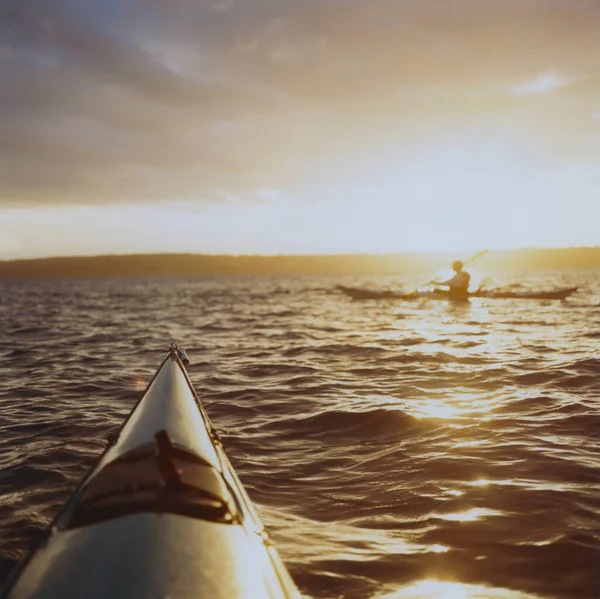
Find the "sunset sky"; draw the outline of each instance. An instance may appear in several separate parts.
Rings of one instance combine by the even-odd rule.
[[[58,255],[176,251],[222,253],[338,253],[600,245],[600,3],[596,0],[107,0],[4,0],[0,5],[0,259]]]

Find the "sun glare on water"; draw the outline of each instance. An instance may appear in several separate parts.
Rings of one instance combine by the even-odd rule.
[[[441,400],[428,400],[419,405],[419,412],[415,415],[419,418],[429,418],[452,419],[460,417],[461,411],[457,408]]]
[[[376,599],[485,599],[537,599],[535,596],[521,593],[517,591],[458,583],[454,582],[431,580],[424,580],[398,590],[378,596]]]
[[[502,513],[497,511],[483,508],[475,508],[462,512],[443,514],[436,516],[441,519],[450,521],[469,522],[481,519],[486,516],[500,515]]]
[[[148,385],[148,380],[147,380],[142,377],[138,376],[134,376],[133,379],[133,384],[134,388],[138,391],[142,391],[145,390]]]

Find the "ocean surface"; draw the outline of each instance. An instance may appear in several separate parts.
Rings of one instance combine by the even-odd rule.
[[[190,376],[216,427],[221,431],[228,454],[305,597],[334,599],[534,599],[591,599],[600,597],[600,270],[516,273],[498,282],[533,290],[580,284],[581,290],[566,302],[477,299],[465,304],[423,300],[411,302],[354,302],[335,290],[335,283],[390,287],[405,279],[398,277],[260,277],[129,278],[0,281],[0,582],[56,513],[138,399],[172,340],[186,348],[191,358]]]

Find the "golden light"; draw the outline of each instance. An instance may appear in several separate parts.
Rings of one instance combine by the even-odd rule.
[[[462,512],[435,515],[436,517],[445,520],[451,521],[468,522],[478,520],[484,517],[501,515],[501,512],[484,508],[475,508]]]
[[[473,585],[456,582],[432,580],[423,580],[402,588],[396,591],[388,592],[386,594],[377,596],[375,599],[486,599],[537,599],[536,596],[516,591],[505,589]]]
[[[456,489],[447,489],[449,490],[445,490],[445,493],[449,495],[458,496],[460,496],[464,494],[464,492]]]
[[[450,404],[443,400],[430,399],[420,403],[413,415],[418,418],[429,418],[452,419],[459,418],[464,411]]]
[[[142,377],[138,376],[134,376],[133,379],[133,384],[135,389],[139,391],[141,391],[145,390],[148,384],[148,381]]]
[[[473,440],[471,441],[467,441],[459,442],[453,445],[453,448],[472,447],[480,446],[485,445],[489,445],[489,441],[485,440]],[[480,420],[486,420],[489,419],[485,417]]]

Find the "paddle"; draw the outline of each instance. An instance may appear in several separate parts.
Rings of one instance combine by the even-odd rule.
[[[464,267],[487,253],[489,251],[486,249],[479,252],[467,260],[462,262]],[[436,278],[418,287],[412,291],[406,293],[405,296],[410,296],[415,294],[419,291],[420,287],[424,287],[436,283],[437,277]]]

